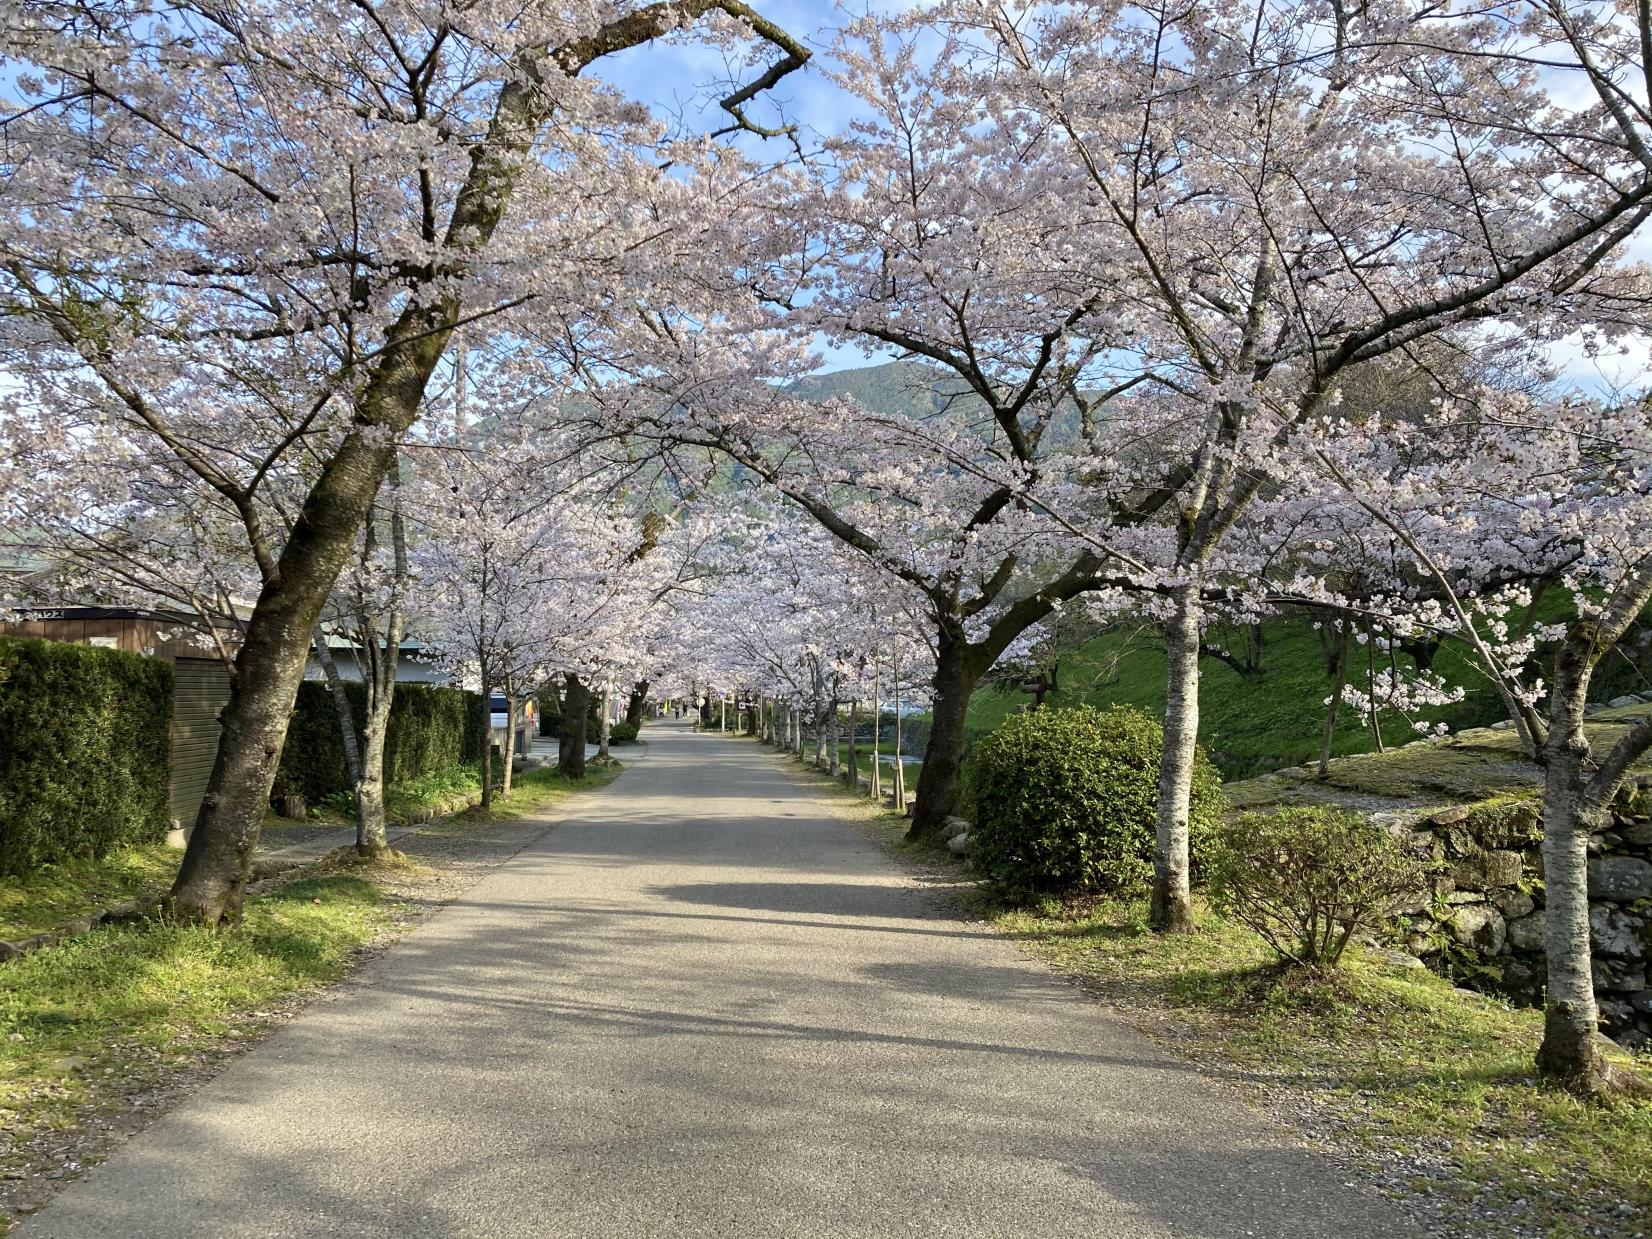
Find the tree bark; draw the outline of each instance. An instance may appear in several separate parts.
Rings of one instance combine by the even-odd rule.
[[[519,700],[514,689],[507,686],[505,690],[506,706],[506,724],[502,758],[503,764],[501,793],[508,797],[511,793],[513,785],[513,770],[516,747],[517,719]]]
[[[564,707],[562,715],[562,727],[559,744],[559,769],[566,777],[576,780],[585,776],[585,755],[588,717],[590,706],[590,691],[578,675],[569,672],[565,677]]]
[[[938,646],[933,685],[933,708],[932,723],[917,784],[912,820],[906,838],[916,841],[937,837],[948,817],[958,814],[962,793],[963,760],[968,706],[982,671],[974,654],[961,638],[943,636]]]
[[[613,705],[613,686],[611,681],[605,681],[602,702],[602,710],[599,737],[599,757],[605,765],[610,759],[610,742],[611,720]]]
[[[873,720],[871,753],[870,757],[871,765],[869,784],[869,795],[874,802],[881,802],[881,758],[880,754],[881,736],[881,703],[878,665],[874,661],[874,668],[871,703]],[[920,788],[923,783],[920,776]]]
[[[1338,630],[1340,635],[1335,653],[1332,692],[1326,708],[1323,726],[1318,772],[1321,777],[1326,777],[1331,756],[1335,730],[1339,718],[1342,694],[1347,681],[1351,640],[1350,621],[1346,616],[1341,619]]]
[[[829,777],[836,780],[840,773],[840,721],[838,716],[837,681],[834,675],[827,714],[827,756]]]
[[[347,773],[353,787],[358,786],[362,776],[362,756],[358,745],[356,725],[353,710],[322,628],[318,624],[313,637],[312,644],[335,708],[339,723],[341,744],[345,755]]]
[[[484,814],[491,811],[493,799],[493,731],[491,721],[491,705],[492,689],[486,670],[486,661],[478,663],[482,669],[480,690],[483,725],[483,753],[481,759],[481,808]]]
[[[857,739],[858,719],[858,699],[852,699],[849,704],[849,727],[847,743],[847,761],[846,778],[851,788],[858,793],[859,787]]]
[[[894,707],[893,725],[894,729],[893,754],[894,762],[892,770],[894,787],[893,797],[896,810],[903,815],[907,812],[903,755],[902,750],[902,701],[899,657],[892,659],[892,691]]]
[[[625,720],[630,726],[640,728],[644,720],[649,684],[648,680],[637,681],[630,692],[627,701]]]
[[[1175,613],[1164,625],[1168,670],[1164,742],[1159,779],[1154,876],[1150,908],[1150,925],[1162,932],[1191,932],[1193,928],[1189,874],[1189,825],[1191,789],[1199,723],[1199,659],[1203,623],[1196,583],[1177,587],[1172,596]]]
[[[826,695],[823,668],[819,659],[815,659],[812,671],[813,708],[812,719],[814,754],[814,765],[817,770],[825,768],[827,759],[826,718]]]
[[[1547,967],[1544,1035],[1536,1060],[1542,1074],[1583,1092],[1597,1092],[1610,1074],[1598,1038],[1599,1013],[1594,993],[1587,885],[1587,842],[1591,828],[1597,824],[1585,807],[1583,763],[1588,746],[1552,736],[1547,748],[1543,806],[1544,832],[1542,846],[1545,886],[1544,939]]]

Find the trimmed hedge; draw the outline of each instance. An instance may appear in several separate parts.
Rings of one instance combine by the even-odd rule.
[[[1008,892],[1031,895],[1143,890],[1151,879],[1162,732],[1159,718],[1121,705],[1107,710],[1042,708],[1011,716],[977,743],[967,774],[974,863],[989,879]],[[1194,768],[1191,829],[1196,840],[1214,824],[1223,802],[1218,771],[1200,750]]]
[[[609,735],[610,743],[619,744],[625,744],[637,742],[640,727],[623,720],[611,726]]]
[[[460,690],[418,683],[397,683],[386,736],[385,781],[388,790],[432,771],[480,759],[483,733],[480,696]],[[329,686],[321,681],[305,681],[300,685],[272,795],[300,794],[314,805],[350,787],[336,708]],[[366,687],[358,681],[344,681],[359,735],[366,710]]]
[[[162,840],[168,832],[169,734],[172,700],[172,668],[164,660],[108,649],[28,638],[0,638],[0,876],[20,876],[47,864],[74,858],[98,858],[117,848]]]

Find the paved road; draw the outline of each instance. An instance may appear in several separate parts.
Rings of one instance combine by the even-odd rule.
[[[980,927],[948,918],[857,829],[825,812],[758,747],[655,724],[649,759],[369,967],[332,1001],[317,1005],[65,1193],[21,1230],[26,1239],[269,1236],[1083,1236],[1110,1239],[1408,1235],[1386,1204],[1345,1186],[1337,1171]]]

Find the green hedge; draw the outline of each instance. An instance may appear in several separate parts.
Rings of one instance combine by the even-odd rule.
[[[967,771],[967,800],[974,819],[970,834],[976,867],[1007,893],[1036,895],[1145,890],[1152,875],[1162,726],[1159,719],[1130,707],[1057,709],[1046,707],[1007,717],[997,729],[979,741]],[[1214,824],[1223,806],[1219,775],[1201,749],[1194,765],[1191,829],[1196,841]]]
[[[168,832],[169,737],[172,697],[172,669],[162,660],[103,648],[33,639],[0,638],[0,876],[20,876],[47,864],[73,858],[96,858],[122,846],[160,841]]]
[[[391,789],[429,772],[481,758],[481,700],[475,693],[418,683],[400,683],[396,686],[386,738],[385,771],[386,786]],[[300,686],[272,794],[277,795],[300,794],[313,805],[350,787],[335,702],[325,682],[306,681]],[[366,708],[365,685],[347,680],[343,686],[350,700],[359,735]]]

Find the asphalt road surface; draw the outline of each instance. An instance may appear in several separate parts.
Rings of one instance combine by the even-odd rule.
[[[25,1239],[272,1236],[1084,1236],[1088,1239],[1411,1235],[1393,1206],[1344,1182],[1347,1175],[980,926],[952,918],[857,826],[832,815],[758,746],[654,723],[649,755],[608,790],[575,801],[565,821],[130,1143],[21,1227]]]

